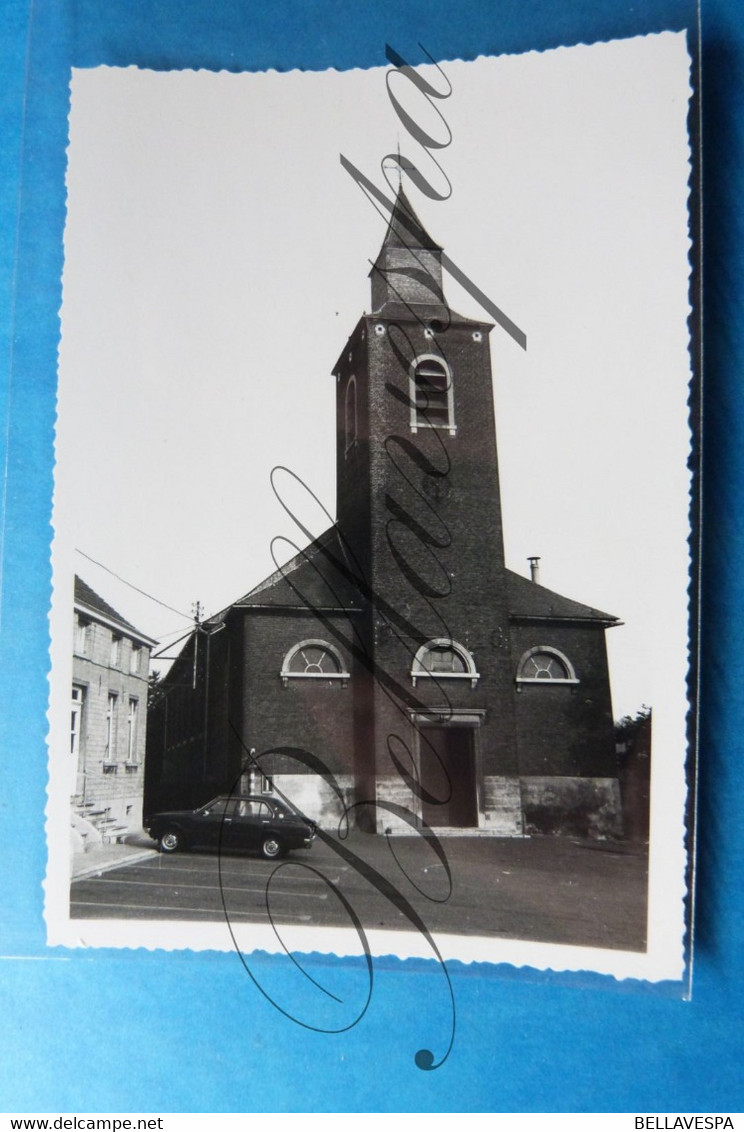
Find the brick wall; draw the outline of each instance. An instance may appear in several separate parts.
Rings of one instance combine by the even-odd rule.
[[[368,479],[370,566],[376,596],[375,657],[378,674],[372,691],[374,714],[374,750],[366,754],[381,775],[396,773],[388,753],[391,741],[403,750],[413,739],[407,712],[450,703],[455,707],[484,709],[482,744],[485,773],[516,774],[512,684],[496,446],[487,328],[476,322],[457,322],[428,338],[417,321],[406,321],[404,333],[373,315],[366,319],[369,381],[365,388],[365,415],[370,437],[369,453],[361,453]],[[408,360],[426,354],[441,354],[452,372],[456,436],[447,429],[411,429]],[[412,660],[420,644],[437,637],[452,637],[473,653],[480,676],[475,689],[466,681],[420,681],[414,691],[411,679]]]
[[[520,771],[521,775],[614,777],[618,774],[604,632],[602,626],[588,627],[555,622],[512,626],[512,677],[515,700]],[[572,662],[578,681],[575,685],[553,685],[549,679],[531,684],[517,684],[515,680],[520,659],[527,650],[541,645],[555,647]]]
[[[281,746],[302,748],[321,759],[333,774],[353,774],[353,679],[323,679],[290,677],[283,681],[280,674],[285,656],[299,641],[316,639],[327,641],[340,653],[345,671],[354,671],[354,663],[350,651],[340,639],[351,637],[351,622],[342,614],[331,618],[338,631],[332,634],[310,611],[245,612],[243,650],[243,741],[248,748],[255,748],[258,753]],[[287,755],[273,755],[262,760],[268,774],[302,774],[303,769],[299,761]]]

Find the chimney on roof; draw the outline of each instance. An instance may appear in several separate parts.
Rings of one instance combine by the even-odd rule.
[[[532,583],[539,583],[539,568],[540,556],[531,556],[527,558],[530,565],[531,579]]]

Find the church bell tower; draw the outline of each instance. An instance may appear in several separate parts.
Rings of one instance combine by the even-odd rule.
[[[448,307],[443,291],[442,249],[428,234],[400,188],[382,245],[371,272],[371,312],[360,319],[333,371],[337,382],[337,519],[341,536],[362,574],[368,610],[365,646],[373,660],[356,708],[358,777],[378,802],[377,829],[387,828],[394,820],[384,804],[402,803],[431,826],[483,826],[495,780],[517,776],[507,598],[489,339],[491,324],[459,315]]]

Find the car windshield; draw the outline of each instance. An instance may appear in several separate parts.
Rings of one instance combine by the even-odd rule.
[[[215,813],[224,813],[227,807],[228,799],[219,797],[214,799],[196,811],[197,812],[202,814]]]

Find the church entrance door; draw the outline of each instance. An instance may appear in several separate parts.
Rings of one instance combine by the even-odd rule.
[[[455,726],[419,725],[420,780],[424,790],[438,800],[435,804],[422,798],[422,818],[429,825],[435,827],[476,827],[478,823],[475,747],[475,729],[471,726]]]

